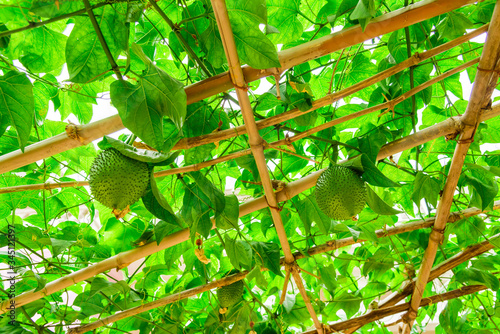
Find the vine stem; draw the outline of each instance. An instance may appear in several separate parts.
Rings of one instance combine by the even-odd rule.
[[[102,46],[107,58],[111,65],[113,72],[115,73],[119,80],[124,80],[118,66],[115,61],[111,53],[103,35],[89,2],[89,0],[83,0],[84,3],[91,22],[93,26],[101,45]]]
[[[31,22],[26,26],[16,29],[0,32],[0,38],[5,36],[9,36],[13,34],[29,30],[46,25],[51,23],[56,22],[75,16],[86,13],[87,9],[82,9],[77,11],[62,15],[45,21],[37,22]],[[99,3],[91,6],[92,9],[96,9],[112,3],[110,2]]]
[[[173,23],[158,5],[155,0],[148,0],[151,5],[169,26],[183,46],[186,52],[193,61],[197,63],[204,73],[209,77],[213,76],[204,64],[195,53],[181,34],[180,34],[178,26]]]

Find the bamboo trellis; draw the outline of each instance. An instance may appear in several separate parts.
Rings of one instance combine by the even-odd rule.
[[[461,7],[474,2],[470,0],[425,0],[374,19],[366,26],[364,31],[357,25],[347,29],[280,52],[279,57],[282,67],[278,69],[258,70],[245,66],[242,69],[246,82],[250,82],[267,76],[282,72],[292,67],[342,49],[408,26]],[[19,150],[0,156],[0,174],[4,173],[51,156],[89,143],[103,136],[120,130],[124,128],[119,115],[115,115],[87,125],[71,127],[67,132],[26,147],[24,153]],[[204,80],[186,88],[187,103],[190,104],[233,88],[229,73],[224,73]],[[190,140],[183,138],[175,149],[189,148]]]
[[[492,249],[493,245],[486,241],[470,247],[431,270],[438,244],[442,238],[441,232],[447,223],[482,213],[479,209],[468,209],[460,213],[450,214],[451,201],[467,150],[479,122],[500,114],[500,105],[488,107],[489,99],[498,79],[500,65],[498,61],[500,38],[499,5],[496,6],[485,47],[480,61],[472,95],[465,114],[461,117],[456,117],[383,146],[378,155],[378,160],[448,134],[459,134],[459,139],[444,192],[435,218],[377,231],[377,236],[382,237],[433,226],[429,243],[418,277],[412,282],[407,282],[403,290],[382,303],[379,309],[349,321],[323,326],[319,321],[309,300],[299,274],[300,267],[296,267],[296,261],[303,258],[304,254],[292,253],[277,209],[278,203],[287,200],[312,187],[322,170],[290,183],[284,190],[276,193],[272,190],[263,150],[273,146],[284,145],[345,121],[379,110],[392,107],[411,95],[451,74],[446,73],[408,93],[399,100],[389,101],[357,115],[350,115],[281,141],[266,145],[258,133],[258,129],[284,122],[285,118],[268,119],[258,122],[254,120],[245,87],[250,81],[281,72],[298,64],[407,26],[465,5],[472,1],[423,1],[373,20],[363,33],[360,27],[354,27],[280,53],[281,69],[256,70],[246,67],[240,67],[225,6],[224,0],[212,0],[213,5],[231,71],[203,81],[186,88],[189,104],[234,87],[237,93],[246,126],[231,130],[232,134],[221,133],[195,138],[186,138],[176,144],[175,149],[185,149],[247,133],[250,140],[250,149],[236,154],[254,154],[266,195],[240,206],[240,217],[259,209],[269,206],[284,254],[280,264],[286,267],[288,276],[292,275],[305,301],[316,328],[305,333],[319,333],[343,330],[350,334],[364,324],[385,316],[409,310],[404,329],[405,333],[409,333],[418,308],[428,304],[483,290],[485,286],[472,286],[422,300],[422,293],[426,283],[459,264],[469,259]],[[27,147],[25,153],[13,152],[0,158],[0,174],[27,164],[90,142],[104,135],[122,129],[123,125],[117,115],[86,126],[69,129],[66,133]],[[39,292],[29,291],[15,298],[16,305],[21,306],[61,290],[112,268],[121,268],[139,259],[189,239],[189,233],[187,229],[164,238],[160,244],[153,243],[122,253],[50,283]],[[118,313],[95,323],[72,329],[71,333],[82,333],[120,319],[243,279],[248,273],[244,272],[144,305]],[[395,73],[459,44],[485,31],[488,27],[483,27],[456,40],[412,58],[389,72],[373,77],[343,91],[331,94],[317,101],[311,111],[353,93]],[[71,182],[23,186],[0,189],[0,193],[38,189],[48,189],[86,185],[86,182],[75,183]],[[347,238],[332,241],[309,250],[309,255],[314,255],[363,241]],[[212,165],[201,164],[158,172],[156,177],[196,170]],[[394,305],[413,292],[411,303]],[[294,118],[304,113],[291,110],[285,117]],[[0,314],[5,313],[9,300],[0,304]],[[456,69],[457,72],[473,64],[472,62]],[[230,159],[220,160],[209,162],[214,164]],[[498,201],[493,209],[500,208]]]
[[[244,271],[212,282],[207,284],[164,297],[149,303],[118,312],[110,316],[98,320],[92,323],[79,326],[71,329],[67,334],[80,334],[141,313],[158,307],[167,305],[213,289],[222,286],[230,284],[243,279],[248,275],[249,271]],[[391,315],[394,310],[390,308],[409,295],[415,280],[404,282],[405,288],[391,296],[380,304],[379,309],[387,309],[386,311],[370,313],[353,319],[359,319],[353,322],[347,321],[326,325],[327,328],[339,330],[339,326],[349,332],[350,326],[359,323],[360,319],[370,319],[377,320],[383,317]],[[429,282],[462,263],[472,258],[489,251],[496,247],[489,241],[485,241],[468,247],[464,250],[436,266],[430,274]],[[385,230],[380,230],[376,232],[378,237],[385,237],[427,227],[432,227],[434,219],[426,219],[426,220],[402,225],[397,227]],[[308,251],[309,255],[315,255],[341,248],[364,241],[359,239],[355,241],[352,237],[334,241],[321,246],[315,247]],[[465,210],[469,212],[455,213],[448,223],[452,223],[457,220],[477,214],[482,212],[476,208]],[[294,256],[296,260],[306,257],[300,253],[296,253]],[[500,209],[500,201],[495,204],[494,209]],[[281,260],[281,265],[286,265],[286,260],[283,256]],[[320,333],[317,329],[309,333]],[[401,310],[408,310],[409,302],[404,309]],[[421,306],[428,305],[424,302]],[[500,237],[498,234],[496,238]],[[380,313],[384,314],[382,317]]]

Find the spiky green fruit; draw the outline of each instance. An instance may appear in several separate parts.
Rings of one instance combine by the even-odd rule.
[[[317,180],[315,192],[317,204],[323,213],[332,218],[338,220],[345,220],[350,219],[362,211],[366,203],[367,193],[365,183],[355,171],[346,167],[334,165],[324,171]]]
[[[115,209],[122,210],[139,200],[145,194],[149,181],[149,171],[147,163],[136,160],[123,155],[117,150],[113,148],[108,148],[100,153],[94,161],[90,169],[89,176],[89,183],[92,194],[97,201],[110,208]]]
[[[231,306],[235,304],[242,298],[244,290],[244,285],[241,280],[226,286],[220,287],[217,291],[217,295],[221,308],[226,308]]]

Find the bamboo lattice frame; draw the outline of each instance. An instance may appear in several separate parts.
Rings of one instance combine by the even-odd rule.
[[[231,72],[214,77],[186,88],[189,104],[235,87],[245,121],[245,126],[209,135],[183,139],[173,149],[186,149],[244,134],[249,135],[250,149],[204,163],[158,172],[157,177],[197,170],[247,154],[254,154],[265,191],[265,196],[240,205],[240,217],[269,206],[284,254],[280,264],[285,267],[288,277],[293,276],[317,329],[303,333],[320,333],[344,330],[350,334],[365,324],[389,315],[409,311],[403,318],[405,322],[404,333],[409,334],[419,307],[483,290],[485,286],[471,286],[422,300],[423,290],[426,284],[457,265],[473,257],[493,249],[493,245],[486,241],[470,247],[432,269],[438,244],[442,239],[442,231],[448,223],[484,212],[474,208],[450,214],[451,202],[464,159],[477,126],[481,121],[500,115],[500,105],[488,106],[492,91],[498,79],[500,48],[500,6],[496,6],[481,59],[469,62],[418,87],[398,99],[331,122],[284,140],[268,144],[264,142],[258,133],[259,129],[280,123],[304,114],[295,109],[273,118],[255,122],[245,88],[248,82],[287,69],[304,62],[455,9],[472,1],[424,1],[373,20],[363,33],[360,27],[355,27],[279,53],[282,69],[256,70],[240,66],[223,0],[212,0],[214,10]],[[376,159],[380,160],[447,134],[459,134],[459,139],[443,195],[435,218],[401,225],[376,232],[379,238],[423,228],[432,227],[429,243],[418,277],[381,304],[379,309],[357,318],[326,326],[319,321],[303,285],[297,260],[304,258],[304,254],[292,253],[277,207],[279,202],[285,201],[314,186],[321,171],[313,173],[302,179],[291,183],[282,191],[275,193],[272,188],[263,153],[264,149],[285,145],[332,126],[375,111],[391,107],[432,84],[477,63],[479,68],[469,104],[463,116],[453,118],[383,146]],[[90,142],[104,135],[122,129],[123,125],[117,115],[107,119],[78,128],[76,138],[64,133],[45,141],[27,147],[25,153],[15,152],[0,157],[0,174],[30,163]],[[16,305],[22,306],[113,268],[122,268],[135,261],[189,239],[189,233],[187,229],[165,237],[159,245],[152,243],[123,253],[47,284],[45,288],[38,292],[30,291],[15,298]],[[485,26],[458,39],[414,57],[358,84],[315,101],[311,111],[340,99],[485,32],[489,28]],[[82,333],[115,321],[243,279],[249,272],[243,272],[141,306],[120,312],[94,323],[73,328],[70,333]],[[69,182],[12,187],[0,189],[0,193],[67,187],[85,186],[85,182]],[[333,241],[310,249],[308,255],[315,255],[364,241],[347,238]],[[411,294],[412,298],[410,303],[394,305]],[[6,312],[9,301],[0,304],[0,314]],[[500,202],[495,202],[494,210],[500,208]],[[90,5],[86,2],[87,11],[91,12]]]

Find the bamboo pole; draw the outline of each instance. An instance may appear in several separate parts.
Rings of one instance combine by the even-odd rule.
[[[195,288],[190,289],[144,304],[126,310],[120,311],[112,315],[89,324],[82,325],[71,329],[67,334],[77,334],[87,332],[95,329],[140,313],[188,298],[215,288],[231,284],[246,277],[249,272],[244,271],[237,274],[232,275]],[[486,241],[469,247],[464,251],[445,261],[434,271],[431,279],[437,278],[445,272],[459,265],[469,259],[494,248],[488,241]],[[461,213],[457,213],[451,222],[476,214],[482,213],[480,209],[470,208]],[[398,234],[411,231],[405,228],[406,224],[397,228],[393,228],[393,232],[399,229]],[[358,318],[369,318],[375,316],[373,314],[363,316]],[[382,308],[386,309],[398,302],[388,305],[384,305]],[[500,208],[500,201],[496,203],[496,208]],[[423,221],[425,225],[429,224],[428,219]],[[322,253],[333,249],[322,249]],[[282,258],[281,265],[285,263],[284,258]],[[358,240],[352,244],[362,242]],[[414,224],[412,227],[418,226],[418,224]],[[407,294],[411,294],[411,289]],[[380,236],[385,238],[386,235]],[[418,222],[422,225],[422,221]],[[346,238],[352,240],[354,238]],[[348,246],[344,244],[342,247]],[[346,326],[344,329],[350,328]]]
[[[286,50],[279,53],[279,58],[282,66],[280,70],[281,72],[299,64],[365,41],[386,33],[394,31],[461,7],[474,2],[470,0],[425,0],[409,6],[381,16],[372,20],[363,31],[359,25]],[[70,149],[85,145],[103,136],[120,130],[124,128],[119,115],[113,115],[103,120],[82,126],[77,126],[79,137],[74,136],[70,137],[65,133],[26,147],[24,154],[19,150],[0,156],[0,174],[4,173]],[[187,103],[190,104],[233,88],[229,74],[226,72],[186,87]],[[276,73],[276,69],[258,70],[246,66],[242,69],[247,83]]]
[[[244,122],[248,135],[250,147],[255,160],[268,206],[270,210],[273,221],[285,258],[287,271],[291,271],[293,277],[310,315],[319,334],[323,334],[322,326],[312,305],[305,289],[290,247],[278,206],[278,202],[273,188],[264,154],[264,141],[258,132],[258,128],[253,115],[253,111],[247,91],[248,87],[240,65],[233,34],[225,2],[225,0],[211,0],[212,5],[224,48],[229,67],[230,73],[236,92]]]
[[[495,248],[495,246],[487,240],[470,246],[434,267],[430,273],[427,282],[430,282],[440,276],[459,265],[477,256],[485,253]],[[398,303],[408,296],[412,294],[414,285],[415,285],[417,278],[407,281],[403,285],[398,292],[395,292],[379,304],[379,309],[390,307]],[[358,325],[347,329],[343,334],[350,334],[362,327]],[[489,239],[496,239],[500,238],[500,233]]]
[[[270,143],[263,148],[266,149],[281,145],[288,145],[293,142],[297,141],[322,130],[385,108],[391,108],[433,84],[460,71],[465,68],[477,62],[475,59],[471,61],[430,80],[412,89],[393,100],[344,116],[310,129],[297,135]],[[245,150],[239,151],[214,159],[191,165],[159,171],[154,173],[154,177],[162,177],[170,175],[195,171],[223,162],[235,159],[252,153],[250,148]],[[59,182],[16,186],[0,188],[0,194],[7,193],[31,190],[52,189],[69,187],[88,186],[88,181],[70,181],[68,182]],[[460,122],[460,117],[452,117],[447,120],[437,128],[435,126],[424,130],[427,133],[434,129],[438,132],[433,136],[442,136],[460,132],[463,127]],[[419,139],[410,135],[388,144],[381,148],[381,152],[387,150],[389,146],[397,142],[401,145],[405,142],[405,147],[410,148],[416,146]],[[489,119],[495,116],[495,112],[489,110],[482,115],[481,121]]]
[[[187,229],[177,232],[164,238],[159,245],[153,243],[118,254],[110,258],[78,271],[47,284],[44,289],[37,292],[29,291],[22,294],[14,298],[16,305],[21,306],[44,297],[65,288],[101,273],[114,268],[121,268],[128,264],[182,242],[188,240],[189,236],[189,232]],[[377,156],[377,160],[381,160],[407,149],[422,144],[439,137],[456,131],[455,125],[455,121],[446,120],[409,136],[406,141],[397,140],[391,143],[384,145]],[[314,186],[317,179],[324,169],[322,169],[296,181],[291,182],[281,191],[277,193],[277,198],[279,202],[287,201],[302,192]],[[243,216],[266,207],[267,203],[264,197],[260,197],[240,205],[239,217]],[[488,119],[500,114],[500,102],[483,114],[483,119]],[[9,301],[4,301],[0,306],[0,314],[5,313],[9,305]],[[408,143],[415,145],[410,147]]]
[[[500,53],[500,6],[497,1],[490,24],[488,34],[478,67],[478,70],[466,110],[460,121],[466,126],[461,133],[454,153],[441,199],[438,206],[435,225],[430,235],[428,244],[413,292],[410,309],[404,317],[403,334],[410,334],[412,326],[417,315],[418,310],[436,254],[439,245],[442,241],[444,236],[444,230],[451,206],[456,188],[467,152],[472,141],[479,122],[482,109],[487,107],[490,102],[491,95],[486,95],[492,82],[497,82],[498,74],[493,71],[499,59]]]
[[[378,320],[383,318],[403,312],[409,309],[411,303],[405,303],[386,308],[375,310],[363,316],[352,318],[348,320],[327,325],[330,333],[341,331],[353,326],[358,326],[360,327],[364,325]],[[457,298],[474,293],[482,291],[487,289],[487,287],[483,285],[470,285],[472,286],[467,286],[441,294],[435,295],[431,297],[427,297],[422,300],[418,308]],[[314,329],[300,333],[303,334],[311,334],[318,333]]]

